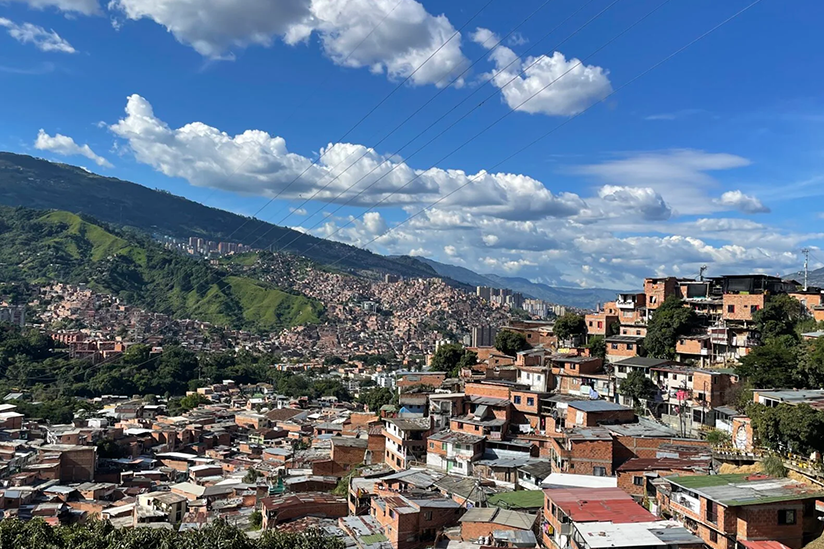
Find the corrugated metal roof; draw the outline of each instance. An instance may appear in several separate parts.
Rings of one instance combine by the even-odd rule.
[[[547,497],[551,501],[575,522],[610,522],[617,523],[650,522],[655,520],[654,516],[648,511],[636,503],[629,494],[618,488],[552,488],[544,491]]]

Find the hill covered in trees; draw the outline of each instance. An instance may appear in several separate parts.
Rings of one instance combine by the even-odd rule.
[[[295,292],[289,292],[258,280],[230,274],[207,263],[169,251],[147,237],[136,232],[117,229],[90,218],[63,211],[46,212],[26,209],[0,207],[0,277],[5,282],[47,283],[53,281],[69,283],[86,283],[93,289],[118,296],[128,303],[178,318],[194,318],[214,324],[259,331],[269,331],[318,322],[322,309],[321,303]]]
[[[90,215],[109,224],[135,228],[150,234],[156,233],[185,239],[192,235],[216,241],[229,240],[263,248],[276,241],[282,246],[302,234],[291,229],[248,218],[223,210],[209,207],[164,191],[155,190],[130,182],[91,173],[79,167],[56,163],[29,156],[0,151],[0,204],[17,207],[63,210],[78,214]],[[418,277],[438,276],[432,268],[412,258],[396,259],[386,257],[355,247],[307,235],[303,235],[283,251],[306,256],[321,264],[335,263],[341,268]]]

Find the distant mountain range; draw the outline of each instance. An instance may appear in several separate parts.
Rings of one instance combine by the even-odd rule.
[[[0,152],[0,204],[8,206],[59,210],[88,215],[110,224],[183,239],[194,236],[216,241],[232,241],[263,248],[277,241],[280,246],[291,242],[284,251],[304,256],[322,265],[332,265],[361,275],[374,276],[390,273],[410,277],[442,277],[452,284],[467,289],[481,285],[509,288],[527,296],[577,308],[594,308],[596,304],[614,299],[616,291],[603,289],[558,288],[520,278],[478,274],[468,269],[421,258],[405,256],[384,256],[356,247],[323,239],[205,205],[159,190],[154,190],[135,183],[91,173],[82,168],[19,154]]]
[[[814,286],[824,288],[824,267],[814,270],[808,272],[808,286]],[[785,279],[792,279],[797,281],[803,283],[804,277],[803,271],[798,271],[800,272],[791,273],[784,276]]]
[[[581,289],[577,288],[554,287],[517,277],[505,277],[494,274],[479,274],[466,268],[445,264],[427,258],[417,258],[431,267],[440,275],[473,286],[489,286],[499,288],[507,288],[521,293],[528,297],[540,299],[550,302],[585,309],[594,309],[597,304],[614,300],[619,290],[598,288]]]

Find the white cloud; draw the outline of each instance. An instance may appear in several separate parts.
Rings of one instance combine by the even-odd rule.
[[[97,0],[11,0],[11,1],[24,3],[35,9],[41,9],[54,8],[60,11],[68,13],[76,13],[86,15],[92,15],[100,13],[100,6]]]
[[[42,27],[29,23],[18,24],[8,19],[0,17],[0,27],[6,28],[9,35],[22,44],[31,44],[41,51],[48,52],[77,53],[70,43],[61,37],[53,30],[49,31]]]
[[[598,196],[605,201],[620,204],[624,209],[636,211],[643,219],[652,221],[665,220],[671,217],[672,211],[670,207],[659,194],[650,188],[633,187],[606,185],[599,189]]]
[[[447,256],[453,257],[457,255],[457,248],[454,246],[450,245],[446,245],[443,249]]]
[[[70,156],[79,155],[85,157],[94,161],[98,166],[112,168],[112,164],[104,158],[94,153],[88,144],[78,145],[71,137],[60,134],[59,133],[53,136],[48,135],[43,129],[40,129],[34,145],[36,149],[40,150],[49,151],[62,156]]]
[[[302,216],[308,215],[307,214],[307,210],[304,208],[290,208],[290,212],[295,215]]]
[[[607,71],[603,68],[591,65],[585,65],[575,58],[568,59],[560,52],[556,51],[549,55],[520,59],[511,49],[501,46],[491,51],[490,58],[494,63],[496,69],[491,82],[502,91],[503,100],[510,108],[525,112],[559,116],[569,116],[579,113],[591,105],[607,96],[612,90]],[[487,48],[492,48],[495,42],[491,39],[492,33],[486,29],[478,29],[473,36],[473,40]]]
[[[770,209],[763,204],[757,197],[744,194],[741,190],[725,191],[715,202],[720,205],[729,208],[735,209],[747,214],[765,213],[769,213]]]
[[[552,193],[539,181],[521,174],[479,172],[473,175],[453,169],[416,170],[393,156],[392,160],[361,145],[345,143],[330,144],[321,149],[324,156],[315,164],[307,157],[287,151],[286,140],[259,130],[249,130],[234,136],[197,121],[174,130],[155,115],[150,103],[136,94],[128,98],[125,117],[110,127],[116,135],[126,140],[137,160],[149,165],[171,177],[181,177],[196,185],[255,195],[273,196],[280,193],[284,199],[294,199],[314,194],[336,177],[334,181],[317,194],[316,200],[365,206],[384,199],[383,206],[407,206],[415,210],[417,206],[454,192],[442,205],[446,207],[459,205],[468,214],[486,215],[507,219],[539,219],[547,216],[566,217],[574,215],[585,207],[583,200],[574,193]],[[363,155],[361,159],[343,173],[344,168]]]
[[[214,59],[231,58],[235,50],[254,45],[269,47],[278,38],[291,45],[304,41],[316,32],[326,55],[338,65],[357,68],[365,67],[376,73],[385,73],[390,79],[400,79],[408,76],[443,44],[439,52],[410,78],[412,84],[447,84],[449,74],[459,74],[469,64],[461,51],[460,35],[450,39],[456,30],[444,15],[433,16],[416,0],[198,0],[113,0],[111,5],[132,20],[149,19],[165,27],[179,42],[189,45],[202,55]]]
[[[575,173],[593,176],[599,180],[613,185],[649,188],[660,194],[667,203],[673,206],[678,214],[704,214],[719,211],[723,209],[707,195],[720,184],[708,173],[748,166],[750,161],[739,156],[723,153],[709,153],[701,150],[683,149],[637,153],[615,160],[609,160],[601,163],[579,166],[571,169]]]

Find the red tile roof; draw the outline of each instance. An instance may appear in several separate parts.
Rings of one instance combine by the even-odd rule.
[[[545,496],[575,522],[610,522],[618,524],[622,523],[651,522],[657,520],[655,516],[635,502],[630,495],[618,488],[555,488],[544,490]]]
[[[739,543],[743,545],[749,549],[790,549],[789,547],[779,542],[775,541],[743,541],[739,540]]]

